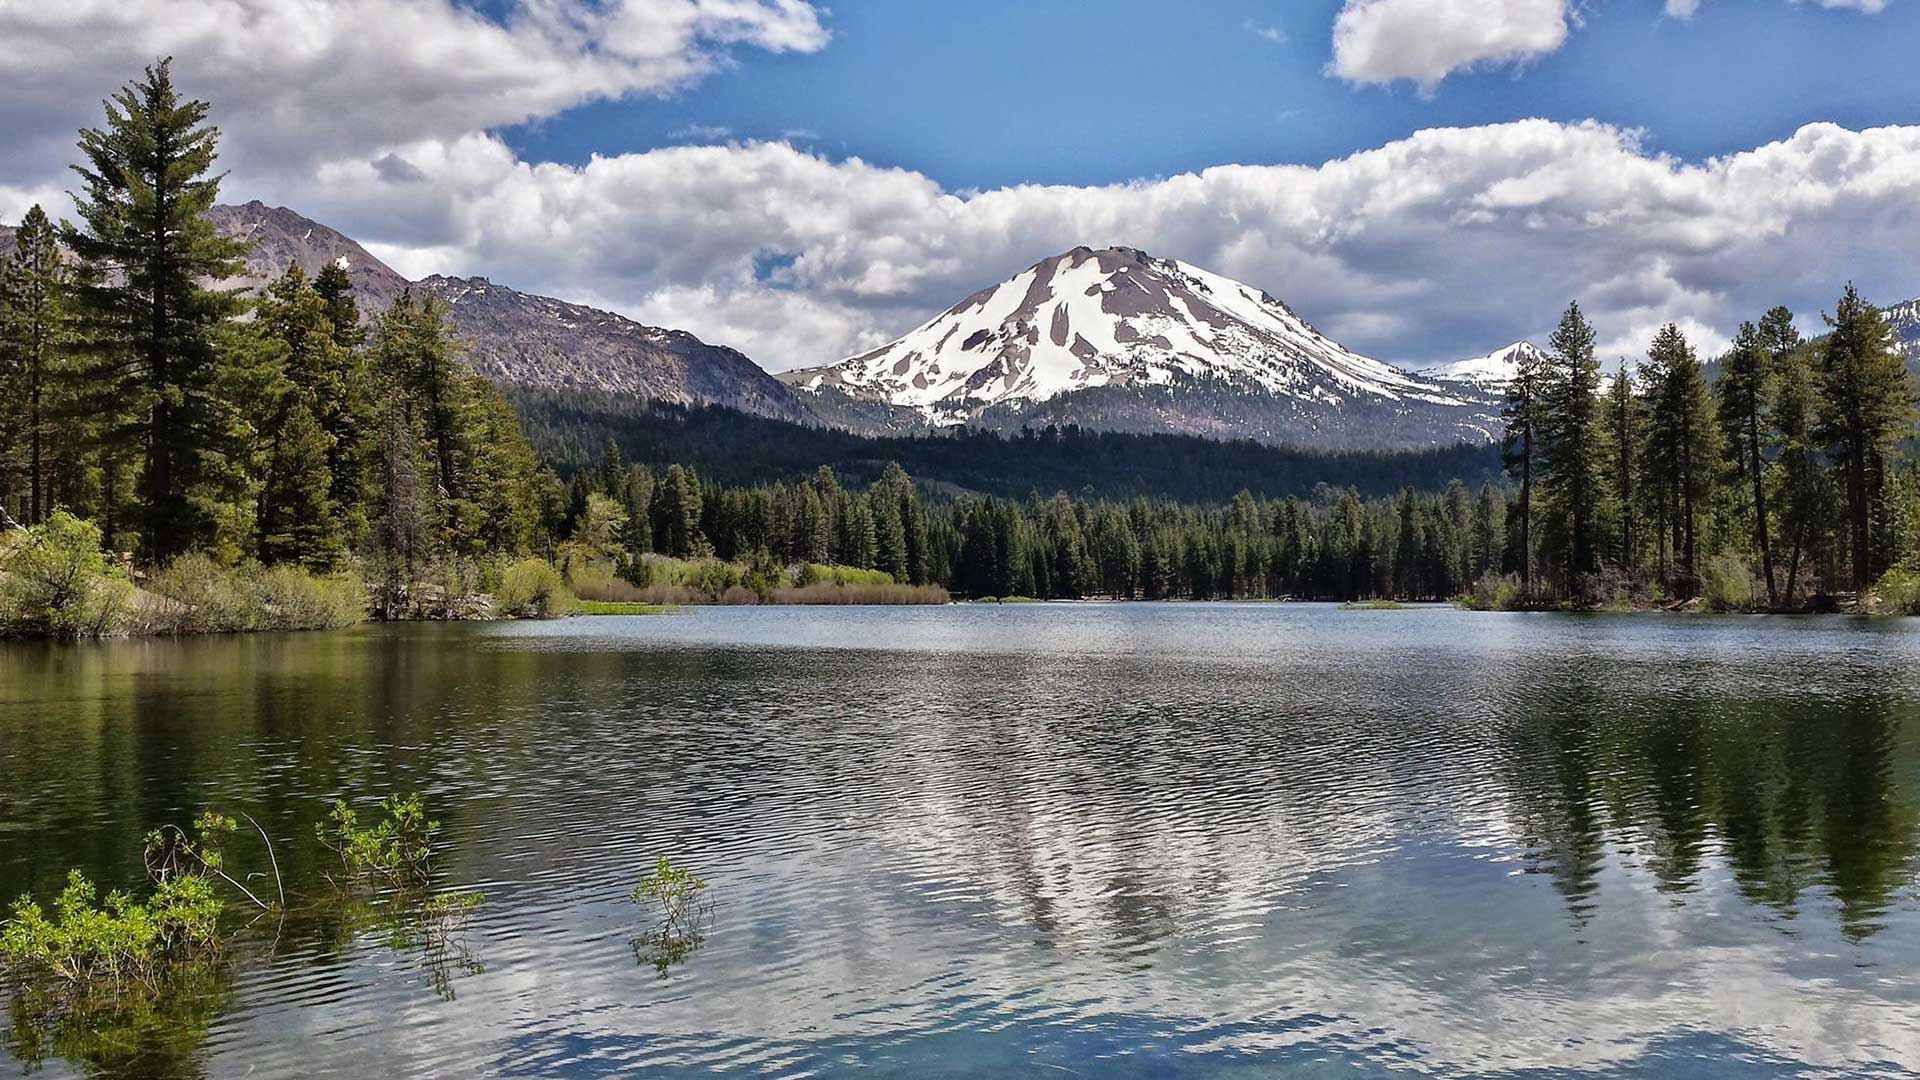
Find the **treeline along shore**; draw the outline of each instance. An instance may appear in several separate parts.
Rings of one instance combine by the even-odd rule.
[[[1421,452],[1329,454],[1182,438],[1057,431],[873,439],[727,414],[523,395],[519,408],[470,369],[437,301],[411,295],[364,319],[344,268],[287,272],[251,294],[210,285],[238,275],[247,244],[217,234],[205,217],[221,186],[208,104],[181,98],[163,61],[112,97],[102,127],[80,133],[76,222],[28,211],[0,281],[0,635],[64,636],[336,627],[363,620],[636,612],[683,603],[930,603],[957,599],[1456,599],[1476,607],[1920,611],[1920,471],[1914,452],[1914,390],[1883,315],[1846,287],[1820,336],[1804,340],[1783,308],[1741,327],[1730,353],[1706,365],[1676,326],[1661,331],[1642,362],[1603,378],[1587,320],[1570,305],[1544,356],[1525,360],[1510,386],[1501,454],[1466,446]],[[937,473],[915,481],[900,460]],[[744,431],[760,457],[738,451]]]

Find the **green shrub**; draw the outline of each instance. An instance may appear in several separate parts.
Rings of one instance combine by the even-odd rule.
[[[240,632],[255,629],[259,608],[246,581],[238,571],[222,566],[202,552],[183,554],[151,577],[147,589],[166,603],[150,606],[147,629],[158,633],[187,634]]]
[[[796,570],[794,585],[801,589],[816,584],[828,584],[838,586],[854,586],[893,585],[894,581],[892,575],[882,571],[814,563],[804,563]]]
[[[134,590],[123,571],[103,551],[99,527],[63,511],[56,511],[45,523],[25,530],[25,535],[0,562],[0,634],[63,637],[98,637],[124,630]]]
[[[707,884],[687,870],[675,867],[664,854],[658,859],[653,873],[643,878],[630,893],[629,899],[632,903],[653,906],[660,913],[660,921],[653,929],[632,943],[636,958],[653,966],[664,977],[670,967],[685,960],[702,945],[712,908],[704,899]]]
[[[1457,600],[1461,606],[1477,611],[1506,611],[1519,610],[1524,607],[1524,594],[1517,576],[1488,573],[1476,581],[1471,591]]]
[[[147,834],[144,860],[154,891],[144,902],[116,889],[100,900],[96,886],[78,869],[70,870],[67,884],[54,900],[51,914],[26,894],[14,901],[11,918],[0,924],[0,960],[20,982],[54,980],[80,990],[113,992],[129,982],[150,982],[180,964],[209,958],[219,952],[218,920],[225,904],[214,890],[215,878],[233,885],[264,910],[267,905],[225,872],[222,842],[237,828],[233,819],[209,813],[196,820],[192,834],[171,825]]]
[[[318,577],[293,565],[282,565],[260,572],[251,584],[259,606],[254,620],[257,628],[277,630],[315,630],[340,628],[361,623],[367,616],[367,590],[361,578],[353,572]]]
[[[937,585],[920,586],[889,584],[856,584],[838,585],[821,582],[797,588],[775,589],[771,602],[784,605],[943,605],[950,602],[950,596],[944,587]]]
[[[78,869],[70,871],[67,885],[54,900],[51,915],[27,895],[18,899],[0,933],[0,957],[18,976],[50,977],[76,984],[153,979],[168,962],[218,950],[217,920],[223,906],[207,879],[184,875],[160,884],[148,900],[140,901],[116,889],[99,902],[96,886]]]
[[[513,563],[503,574],[494,595],[496,613],[516,617],[551,617],[565,613],[570,598],[559,571],[542,559],[530,558]]]
[[[1700,596],[1703,606],[1710,611],[1733,612],[1754,610],[1764,604],[1764,591],[1751,567],[1739,556],[1723,553],[1708,560],[1702,575]]]
[[[393,885],[412,888],[425,885],[430,877],[435,838],[441,827],[439,822],[428,818],[422,797],[418,792],[407,795],[392,794],[381,803],[382,818],[367,825],[360,825],[357,813],[343,800],[336,800],[327,820],[315,826],[321,843],[337,853],[349,875],[362,879],[383,879]]]
[[[1920,564],[1891,567],[1874,586],[1873,610],[1877,613],[1920,615]]]

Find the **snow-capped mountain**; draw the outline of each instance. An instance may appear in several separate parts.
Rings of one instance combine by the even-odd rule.
[[[1132,248],[1079,249],[1038,262],[1018,275],[975,294],[888,346],[829,366],[786,373],[780,378],[809,398],[818,413],[847,422],[969,423],[997,427],[1063,423],[1120,430],[1171,431],[1328,445],[1421,445],[1483,438],[1484,394],[1474,387],[1437,381],[1355,353],[1322,334],[1266,292],[1177,260],[1159,259]]]
[[[1897,304],[1885,309],[1886,318],[1908,359],[1910,366],[1920,362],[1920,297]]]
[[[1464,384],[1487,392],[1503,392],[1512,379],[1522,360],[1529,357],[1544,358],[1545,353],[1529,342],[1518,341],[1487,355],[1454,362],[1424,367],[1417,370],[1420,375],[1446,383]]]

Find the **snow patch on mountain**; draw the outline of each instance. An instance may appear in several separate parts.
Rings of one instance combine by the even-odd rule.
[[[1027,406],[1091,388],[1184,386],[1205,383],[1338,408],[1353,403],[1467,404],[1455,390],[1354,352],[1328,338],[1266,292],[1177,260],[1155,258],[1134,248],[1078,249],[1042,261],[1002,283],[982,290],[885,347],[825,367],[786,373],[782,380],[802,391],[838,390],[854,397],[916,410],[933,423],[959,423],[995,406]]]
[[[1486,355],[1459,361],[1420,368],[1418,374],[1447,383],[1464,383],[1485,391],[1503,390],[1512,380],[1522,360],[1528,357],[1545,358],[1545,353],[1529,342],[1518,341]]]

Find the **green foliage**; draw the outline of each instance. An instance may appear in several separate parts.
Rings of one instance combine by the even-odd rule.
[[[591,616],[640,616],[661,614],[672,610],[671,606],[634,602],[576,600],[572,606],[575,614]]]
[[[170,63],[163,60],[111,97],[104,128],[84,130],[80,137],[82,190],[75,195],[79,225],[63,226],[61,241],[87,266],[116,272],[90,273],[76,294],[83,338],[89,345],[87,411],[111,417],[116,441],[141,440],[144,461],[138,479],[140,531],[145,554],[163,561],[212,541],[217,522],[203,498],[203,485],[220,483],[214,472],[230,460],[230,430],[218,389],[217,327],[237,312],[234,298],[202,284],[236,275],[247,244],[218,236],[205,215],[217,199],[221,177],[214,169],[219,131],[206,123],[208,104],[180,98],[171,80]]]
[[[155,599],[142,606],[138,629],[157,634],[189,634],[333,629],[356,624],[366,619],[366,587],[355,573],[316,575],[289,564],[268,568],[222,566],[205,554],[191,553],[181,556],[154,575],[147,587]]]
[[[434,841],[442,825],[428,817],[422,796],[418,792],[406,795],[391,794],[380,805],[380,818],[363,826],[356,811],[343,799],[335,802],[326,821],[315,826],[321,843],[339,856],[346,873],[361,880],[381,880],[401,888],[423,887],[431,877]]]
[[[1705,565],[1701,582],[1700,599],[1707,610],[1719,612],[1737,612],[1758,610],[1765,606],[1766,598],[1763,585],[1747,562],[1738,555],[1723,552],[1712,556]]]
[[[652,873],[641,879],[629,895],[630,902],[653,907],[659,914],[659,922],[653,930],[634,942],[636,957],[652,964],[663,977],[671,966],[685,960],[704,940],[706,924],[711,915],[711,905],[705,899],[707,884],[689,871],[674,866],[668,856],[661,855]]]
[[[558,570],[541,558],[530,558],[516,561],[505,570],[494,593],[495,609],[499,614],[515,617],[548,618],[569,612],[573,606],[572,597]]]
[[[1483,611],[1508,611],[1525,609],[1527,602],[1527,595],[1516,575],[1488,573],[1477,579],[1469,592],[1459,598],[1458,603],[1469,609]]]
[[[803,563],[794,576],[794,585],[801,588],[818,584],[827,584],[837,586],[886,586],[895,584],[893,576],[883,571],[841,566],[831,566],[814,563]]]
[[[223,906],[206,877],[183,875],[159,884],[150,898],[142,902],[117,889],[100,901],[96,886],[76,869],[47,913],[28,895],[15,900],[11,916],[0,930],[0,957],[14,973],[28,977],[46,976],[74,983],[153,979],[167,963],[218,951],[217,920]]]
[[[43,524],[0,536],[0,635],[75,637],[98,637],[119,631],[130,609],[133,588],[121,568],[101,550],[102,536],[97,526],[57,510]]]
[[[1879,613],[1888,614],[1920,615],[1920,565],[1909,564],[1892,567],[1882,575],[1874,589],[1874,610]]]
[[[153,887],[145,901],[117,889],[100,898],[96,885],[76,868],[47,912],[28,894],[15,899],[9,918],[0,924],[0,962],[18,983],[54,981],[68,988],[67,992],[111,995],[133,983],[152,983],[178,966],[211,960],[221,951],[217,925],[225,904],[215,892],[215,878],[234,886],[263,908],[267,906],[225,872],[222,844],[238,827],[232,818],[206,812],[195,821],[192,833],[170,826],[148,833],[144,861]]]

